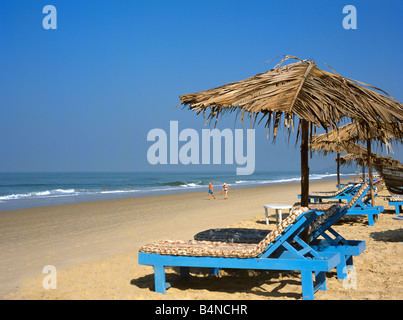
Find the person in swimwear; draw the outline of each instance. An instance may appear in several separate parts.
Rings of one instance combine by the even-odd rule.
[[[221,191],[221,195],[224,191],[225,196],[224,199],[228,199],[228,194],[229,188],[227,184],[225,182]]]
[[[214,189],[213,184],[212,186],[211,182],[209,182],[209,191],[208,189],[209,196],[209,200],[211,200],[211,197],[212,195],[215,200],[214,192],[213,189]]]

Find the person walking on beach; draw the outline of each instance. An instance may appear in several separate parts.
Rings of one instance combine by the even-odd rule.
[[[209,192],[208,190],[209,196],[209,200],[211,200],[211,197],[212,195],[215,200],[214,192],[213,189],[214,189],[213,184],[212,186],[211,182],[209,182]]]
[[[229,188],[227,184],[225,182],[221,191],[221,195],[224,191],[224,199],[228,199],[228,194]]]

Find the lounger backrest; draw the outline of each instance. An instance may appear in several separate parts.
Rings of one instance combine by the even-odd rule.
[[[337,194],[339,194],[343,192],[348,189],[353,187],[353,185],[349,184],[347,185],[341,189],[338,190]]]
[[[309,211],[310,209],[306,207],[301,207],[299,208],[294,210],[290,212],[289,216],[286,218],[281,222],[277,224],[276,228],[272,231],[261,241],[256,245],[256,256],[257,256],[261,254],[267,249],[269,245],[275,241],[277,237],[283,233],[286,229],[289,226],[294,223],[299,216],[305,212]]]
[[[347,205],[347,209],[349,209],[355,205],[357,201],[366,190],[367,192],[368,186],[367,182],[366,184],[365,182],[360,189],[357,192],[354,196],[349,202]]]
[[[402,202],[403,200],[403,195],[392,195],[389,199],[390,202]]]
[[[329,208],[322,214],[315,218],[315,219],[309,226],[308,233],[310,234],[316,231],[318,227],[325,223],[326,219],[327,220],[335,214],[341,207],[339,204],[334,204]]]
[[[313,221],[309,227],[309,242],[315,239],[319,236],[328,228],[341,218],[341,217],[345,215],[348,209],[354,206],[358,200],[368,189],[368,184],[364,183],[360,188],[354,196],[345,207],[341,207],[338,204],[334,205],[329,209],[319,216]]]
[[[367,191],[369,185],[365,184],[361,186],[361,187],[347,205],[341,208],[338,204],[338,207],[332,206],[328,211],[330,212],[326,212],[317,218],[317,220],[322,221],[322,223],[318,223],[318,226],[329,220],[335,216],[336,216],[337,220],[332,221],[332,223],[336,222],[338,220],[345,214],[347,210],[355,205],[358,200],[363,194],[363,193]],[[338,217],[337,214],[338,210],[340,209]],[[322,218],[321,220],[321,216],[325,216]]]

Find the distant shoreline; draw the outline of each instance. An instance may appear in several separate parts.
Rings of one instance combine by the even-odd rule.
[[[0,212],[7,211],[40,207],[78,203],[89,202],[101,200],[110,200],[145,197],[175,194],[180,194],[198,192],[202,192],[207,190],[207,185],[197,185],[187,188],[178,186],[171,189],[161,190],[163,189],[153,190],[147,190],[117,191],[112,190],[108,192],[103,192],[84,194],[70,194],[46,197],[42,198],[38,197],[30,197],[13,200],[0,200]],[[241,176],[239,176],[240,183],[228,183],[231,189],[250,188],[262,186],[269,186],[296,183],[300,183],[297,178],[290,178],[282,180],[274,180],[271,182],[262,183],[250,181],[243,181]],[[319,179],[314,176],[319,174],[313,174],[309,182],[327,181],[336,180],[336,177],[333,173],[328,176],[323,175],[319,175]],[[356,174],[343,173],[342,179],[349,179],[348,176],[354,178]],[[221,184],[213,183],[216,191],[221,189]]]

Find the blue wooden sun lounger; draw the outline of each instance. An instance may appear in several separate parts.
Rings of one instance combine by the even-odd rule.
[[[372,206],[370,197],[369,192],[370,188],[368,184],[365,183],[361,185],[360,184],[358,190],[354,191],[354,195],[349,201],[347,205],[347,210],[345,215],[367,215],[368,221],[369,226],[373,226],[375,221],[380,213],[384,211],[384,206]],[[374,199],[377,195],[377,189],[375,186],[375,190]],[[326,204],[335,204],[335,202],[326,202]]]
[[[366,215],[368,218],[368,222],[369,226],[373,226],[375,221],[380,213],[384,211],[384,206],[372,206],[370,197],[369,192],[370,188],[368,184],[365,183],[359,187],[354,193],[354,196],[350,200],[347,205],[347,210],[345,215]],[[376,187],[374,197],[378,196]],[[325,204],[335,204],[335,202],[328,202]]]
[[[313,201],[313,203],[321,203],[323,199],[324,200],[343,200],[350,201],[361,186],[363,184],[347,184],[347,185],[340,189],[336,191],[332,192],[313,192],[308,195],[308,199]],[[301,194],[298,194],[298,198],[301,199]]]
[[[399,215],[400,213],[400,207],[403,206],[403,195],[392,195],[389,199],[389,200],[388,204],[395,207],[395,211],[396,215]]]
[[[348,206],[343,207],[340,207],[335,211],[326,216],[326,213],[316,219],[310,226],[308,241],[309,245],[317,251],[320,252],[339,252],[341,260],[337,268],[337,277],[340,279],[347,279],[347,274],[349,270],[353,268],[353,256],[358,256],[366,249],[366,242],[358,240],[346,240],[331,227],[347,213]]]
[[[368,221],[369,226],[373,226],[375,221],[380,213],[384,211],[384,206],[372,206],[371,204],[370,197],[368,193],[370,187],[365,183],[359,190],[354,197],[355,201],[350,201],[347,209],[346,215],[367,215]],[[377,193],[373,196],[375,197]]]
[[[363,198],[367,196],[369,186],[364,183],[356,192],[354,196],[347,205],[340,207],[340,203],[311,204],[309,208],[318,210],[319,214],[309,226],[308,233],[308,244],[318,252],[326,252],[331,253],[336,252],[340,254],[340,262],[336,267],[338,279],[346,279],[348,271],[353,268],[353,256],[358,256],[366,249],[366,242],[358,240],[346,240],[331,227],[351,210],[353,213],[368,214],[369,223],[373,225],[374,218],[373,214],[377,213],[384,208],[379,206],[378,209],[368,209],[362,207]],[[222,241],[227,240],[241,242],[245,239],[251,242],[262,237],[263,229],[258,232],[251,230],[252,234],[247,234],[247,231],[238,232],[237,228],[232,228],[232,232],[235,236],[228,237],[231,233],[231,228],[227,229],[206,230],[194,236],[206,240],[213,238]]]
[[[347,205],[341,207],[339,203],[331,204],[311,204],[310,209],[317,209],[321,214],[308,226],[308,244],[318,252],[339,252],[341,260],[337,268],[336,266],[338,279],[346,279],[348,271],[353,268],[353,260],[352,256],[359,256],[365,250],[366,246],[365,241],[353,240],[346,240],[331,227],[347,213]],[[256,243],[262,239],[270,231],[259,229],[227,228],[221,229],[211,229],[200,232],[194,236],[195,240],[218,241],[246,243]],[[352,200],[349,205],[353,205]]]
[[[278,270],[296,270],[301,272],[302,292],[303,299],[314,299],[314,293],[318,290],[326,290],[326,273],[340,264],[340,252],[317,252],[304,242],[299,235],[318,215],[317,211],[302,208],[292,211],[289,216],[277,225],[276,229],[271,232],[258,244],[247,244],[199,241],[165,241],[149,244],[140,248],[138,257],[139,265],[150,265],[154,267],[155,292],[165,293],[169,285],[165,280],[165,266],[179,266],[181,274],[185,276],[189,275],[189,267],[205,267],[214,270],[222,268],[245,269]],[[312,276],[315,272],[315,283]]]

